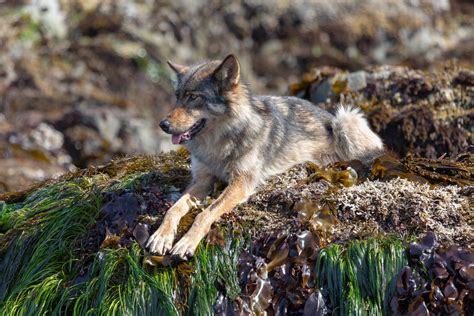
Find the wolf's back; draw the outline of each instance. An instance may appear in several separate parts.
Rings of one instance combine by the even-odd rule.
[[[379,136],[372,131],[369,126],[367,121],[359,109],[341,106],[337,109],[333,123],[333,131],[335,140],[336,152],[340,160],[348,160],[357,159],[363,161],[369,160],[382,153],[383,151],[383,144]]]

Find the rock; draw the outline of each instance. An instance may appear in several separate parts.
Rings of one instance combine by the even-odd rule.
[[[317,68],[305,75],[301,82],[290,87],[291,93],[309,100],[329,110],[334,110],[337,104],[341,103],[360,107],[366,114],[373,129],[381,135],[387,148],[402,156],[411,153],[424,157],[435,158],[443,155],[454,156],[467,150],[474,140],[473,129],[474,87],[470,79],[470,70],[448,64],[444,69],[430,72],[419,71],[404,67],[395,67],[387,66],[366,68],[366,70],[353,73],[337,69]]]
[[[330,83],[326,81],[317,86],[316,85],[314,89],[311,89],[311,98],[312,102],[317,103],[323,103],[327,100],[330,93],[331,87]]]
[[[0,192],[17,191],[23,189],[33,182],[37,182],[56,177],[65,172],[70,171],[75,169],[70,157],[63,148],[64,139],[62,134],[52,126],[46,123],[32,124],[33,125],[25,124],[20,131],[15,129],[5,121],[0,123]]]
[[[177,187],[182,191],[190,180],[189,156],[184,150],[155,156],[140,156],[112,161],[105,165],[74,172],[22,192],[0,195],[0,271],[3,281],[0,291],[0,304],[4,309],[28,303],[28,297],[37,295],[38,288],[48,294],[40,297],[41,304],[28,306],[36,315],[72,307],[108,311],[153,314],[154,310],[173,314],[199,312],[240,314],[258,312],[297,314],[327,313],[343,307],[345,314],[365,314],[372,310],[385,310],[390,307],[401,312],[422,304],[425,311],[441,311],[456,304],[458,313],[466,312],[474,302],[469,294],[474,252],[469,248],[472,231],[468,192],[457,183],[473,186],[474,154],[465,153],[461,156],[434,160],[413,158],[400,161],[386,156],[379,157],[370,168],[358,162],[336,163],[323,169],[310,163],[293,167],[284,173],[270,178],[244,203],[215,223],[192,260],[179,263],[170,256],[155,256],[143,248],[147,238],[161,223],[166,212],[174,202]],[[188,229],[199,208],[195,208],[179,222],[178,239]],[[349,173],[358,172],[357,181],[345,187],[340,180]],[[44,267],[39,274],[28,276],[22,273],[24,269],[38,268],[38,260]],[[50,288],[51,282],[68,285]],[[63,274],[66,265],[71,264],[69,274]],[[152,299],[135,301],[137,295]],[[370,289],[365,285],[378,279]],[[354,304],[355,300],[372,304]],[[443,301],[443,295],[449,296],[449,301]],[[437,295],[437,288],[442,289],[442,295]],[[414,237],[421,241],[412,244]]]
[[[60,39],[65,37],[67,33],[66,17],[65,13],[61,10],[60,6],[60,2],[57,0],[33,0],[28,8],[28,12],[29,12],[34,22],[41,24],[45,28],[46,34]]]
[[[68,170],[60,165],[50,164],[50,163],[32,158],[16,158],[0,158],[0,193],[20,191],[36,182],[41,182],[50,179],[56,178]]]
[[[138,117],[131,111],[84,105],[67,113],[60,119],[56,121],[55,126],[65,134],[65,147],[73,159],[75,165],[84,167],[92,163],[97,163],[109,159],[118,155],[125,155],[141,153],[155,154],[161,151],[160,141],[157,136],[158,132],[150,120]]]
[[[355,91],[361,90],[367,86],[366,77],[366,72],[364,71],[358,71],[356,72],[350,73],[347,77],[347,86],[350,90]]]
[[[37,128],[32,131],[29,136],[31,137],[32,142],[43,148],[47,151],[51,151],[60,150],[64,143],[64,138],[62,134],[50,125],[45,123],[40,123]],[[24,135],[18,135],[21,137]]]
[[[338,1],[329,4],[321,0],[309,2],[280,2],[276,5],[261,1],[247,1],[225,6],[197,1],[192,5],[184,5],[180,2],[163,3],[128,1],[115,5],[114,1],[80,1],[78,6],[65,2],[52,1],[47,12],[36,13],[37,9],[31,11],[35,20],[61,26],[61,14],[69,22],[72,17],[81,17],[77,23],[66,23],[70,31],[64,39],[71,40],[68,36],[85,35],[93,39],[100,38],[104,46],[109,46],[108,40],[119,34],[120,41],[126,40],[138,44],[134,56],[139,50],[146,53],[144,60],[151,58],[158,62],[158,72],[164,74],[167,69],[159,69],[171,55],[181,63],[194,62],[208,58],[217,58],[232,52],[240,56],[247,78],[257,90],[284,92],[290,76],[294,76],[314,65],[329,65],[355,70],[371,64],[404,64],[418,68],[441,63],[450,58],[459,58],[463,63],[472,65],[473,46],[465,43],[471,43],[474,25],[467,12],[473,8],[470,3],[458,1],[442,1],[427,0],[420,2],[387,0],[377,2],[366,0],[356,2]],[[206,27],[209,19],[213,19],[213,28],[208,32],[198,32]],[[31,8],[41,8],[44,1],[37,0]],[[8,28],[13,21],[5,20],[3,27]],[[40,20],[43,15],[53,15],[54,18]],[[121,47],[121,43],[115,41],[114,47]],[[48,28],[59,30],[63,27],[54,26]]]
[[[182,63],[191,63],[205,59],[220,58],[231,52],[239,56],[244,76],[255,92],[281,94],[286,92],[288,84],[315,65],[335,66],[358,71],[341,78],[334,75],[329,82],[322,79],[312,86],[307,97],[316,102],[341,101],[337,96],[352,91],[359,95],[373,89],[373,81],[380,83],[393,73],[392,69],[363,70],[365,66],[376,64],[402,64],[417,68],[434,67],[453,57],[459,59],[460,65],[472,65],[474,56],[472,10],[471,3],[456,1],[381,1],[363,0],[356,3],[341,1],[284,2],[244,1],[223,6],[219,2],[205,3],[201,0],[185,5],[181,2],[106,1],[86,0],[77,2],[36,0],[32,1],[3,1],[0,10],[0,41],[5,49],[0,57],[0,109],[11,131],[18,135],[24,131],[24,124],[34,129],[41,123],[57,127],[58,122],[84,105],[103,108],[100,119],[92,119],[91,126],[76,125],[59,129],[64,139],[63,149],[79,167],[103,163],[116,155],[135,153],[150,153],[169,148],[169,139],[155,133],[154,124],[167,112],[174,102],[173,85],[174,76],[164,62],[169,59]],[[470,115],[456,114],[461,96],[451,91],[452,87],[441,87],[432,93],[424,83],[410,75],[416,81],[406,83],[409,90],[418,85],[421,90],[403,91],[404,87],[383,87],[379,84],[376,92],[384,91],[390,95],[390,105],[394,100],[400,105],[410,102],[412,91],[432,103],[441,102],[452,105],[433,115],[435,120],[441,121],[444,114],[449,116],[448,122],[438,123],[423,129],[442,134],[432,149],[418,150],[420,154],[437,155],[446,151],[454,153],[471,139],[458,127],[472,124]],[[372,123],[381,133],[387,123],[377,121],[392,118],[398,110],[398,106],[388,108],[383,105],[370,115]],[[390,144],[402,154],[413,149],[417,139],[401,137],[404,144]],[[461,87],[472,81],[467,68],[453,80]],[[407,134],[394,128],[393,135]],[[128,123],[122,115],[133,117]],[[446,142],[445,137],[460,138]],[[208,29],[210,19],[213,25]]]
[[[412,152],[423,157],[428,157],[432,158],[439,157],[445,154],[451,155],[455,155],[468,149],[470,141],[472,144],[472,133],[470,136],[467,124],[460,128],[458,124],[439,121],[434,118],[434,114],[430,110],[422,106],[418,107],[408,108],[393,116],[391,120],[381,132],[381,135],[390,149],[402,155]]]

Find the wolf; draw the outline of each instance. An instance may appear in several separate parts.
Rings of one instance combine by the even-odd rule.
[[[185,260],[192,257],[199,243],[208,233],[213,223],[240,203],[245,201],[267,177],[284,171],[294,165],[309,161],[322,165],[355,159],[367,161],[383,152],[383,142],[370,128],[367,121],[359,110],[340,106],[334,115],[306,100],[294,97],[264,96],[253,95],[241,77],[241,65],[233,54],[220,61],[211,61],[189,66],[167,62],[177,76],[176,105],[165,119],[159,124],[163,131],[171,135],[172,143],[185,146],[191,154],[192,182],[179,200],[169,209],[160,226],[147,242],[150,252],[159,255],[169,254]],[[192,208],[195,202],[206,197],[217,179],[229,183],[222,194],[208,207],[197,215],[191,227],[183,237],[173,245],[180,219]]]

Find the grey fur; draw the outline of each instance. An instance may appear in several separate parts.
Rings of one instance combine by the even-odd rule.
[[[237,88],[231,91],[223,91],[217,78],[212,73],[222,64],[218,60],[192,66],[183,74],[178,73],[177,104],[196,114],[194,122],[201,118],[206,118],[208,122],[203,130],[185,145],[191,151],[193,164],[201,168],[207,168],[217,178],[229,182],[235,174],[250,172],[260,181],[271,175],[284,171],[295,164],[310,161],[323,165],[337,161],[354,159],[367,160],[383,151],[383,144],[379,137],[371,131],[365,119],[358,110],[340,107],[334,115],[308,101],[295,97],[255,96],[250,93],[245,83],[240,82]],[[186,93],[199,93],[202,97],[199,101],[187,103]],[[180,127],[174,125],[172,131],[186,130],[190,126]]]
[[[189,67],[170,64],[178,75],[177,96],[177,105],[167,118],[170,124],[169,133],[176,135],[189,132],[197,122],[206,119],[206,125],[185,144],[191,153],[192,161],[193,182],[181,200],[170,209],[158,231],[150,239],[148,243],[152,252],[163,254],[170,250],[172,254],[184,257],[192,255],[200,239],[204,237],[213,221],[232,209],[236,204],[245,200],[265,178],[271,175],[282,172],[296,164],[309,161],[322,165],[341,160],[367,160],[381,153],[383,149],[382,141],[369,127],[366,120],[358,110],[340,107],[334,115],[307,101],[294,97],[256,96],[250,93],[246,86],[240,79],[240,66],[236,58],[230,54],[223,62],[215,61]],[[203,198],[215,179],[227,181],[230,185],[217,200],[197,217],[189,232],[171,249],[179,219],[189,210],[189,204],[192,198]]]
[[[206,166],[218,179],[230,181],[234,173],[250,172],[261,180],[273,174],[281,172],[295,164],[310,161],[323,165],[336,161],[356,159],[366,160],[380,153],[383,148],[380,138],[370,130],[365,120],[358,111],[344,108],[335,116],[307,101],[293,97],[253,96],[246,93],[240,96],[238,104],[229,104],[230,100],[225,100],[219,105],[223,108],[237,108],[237,110],[227,110],[222,115],[228,116],[220,126],[207,127],[186,145],[192,154],[193,161]],[[252,161],[252,163],[238,163],[242,161]],[[211,110],[213,115],[220,115]]]

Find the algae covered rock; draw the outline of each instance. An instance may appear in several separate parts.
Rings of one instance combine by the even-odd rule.
[[[382,312],[413,307],[420,299],[411,294],[409,302],[399,297],[396,279],[405,266],[416,269],[407,253],[408,243],[431,230],[439,237],[437,245],[470,245],[469,236],[472,232],[472,217],[468,206],[472,197],[473,156],[469,154],[455,159],[423,160],[399,160],[382,156],[369,167],[356,162],[339,163],[322,168],[312,164],[300,165],[270,179],[251,198],[214,225],[206,240],[201,243],[194,258],[188,262],[180,262],[171,257],[154,256],[143,248],[148,235],[157,228],[166,211],[178,198],[190,179],[189,156],[184,150],[154,157],[142,156],[113,161],[106,165],[73,172],[25,191],[0,196],[0,310],[3,315],[111,313],[141,315],[199,313],[232,314],[285,313],[294,314],[336,311]],[[178,233],[182,235],[199,211],[199,206],[182,219]],[[469,278],[470,256],[456,270],[463,279]],[[431,301],[427,296],[421,296],[429,310],[439,310],[444,300]],[[461,309],[472,304],[471,294],[455,297]],[[460,170],[450,176],[442,173],[451,166]],[[203,208],[223,189],[217,186]],[[430,164],[434,164],[440,168],[423,175]],[[424,225],[409,224],[410,213],[413,220],[424,221]],[[369,279],[378,286],[364,288]],[[454,283],[455,288],[464,291],[461,283]],[[398,211],[389,214],[390,207]],[[463,247],[463,253],[473,251]],[[440,282],[440,288],[450,287]]]

